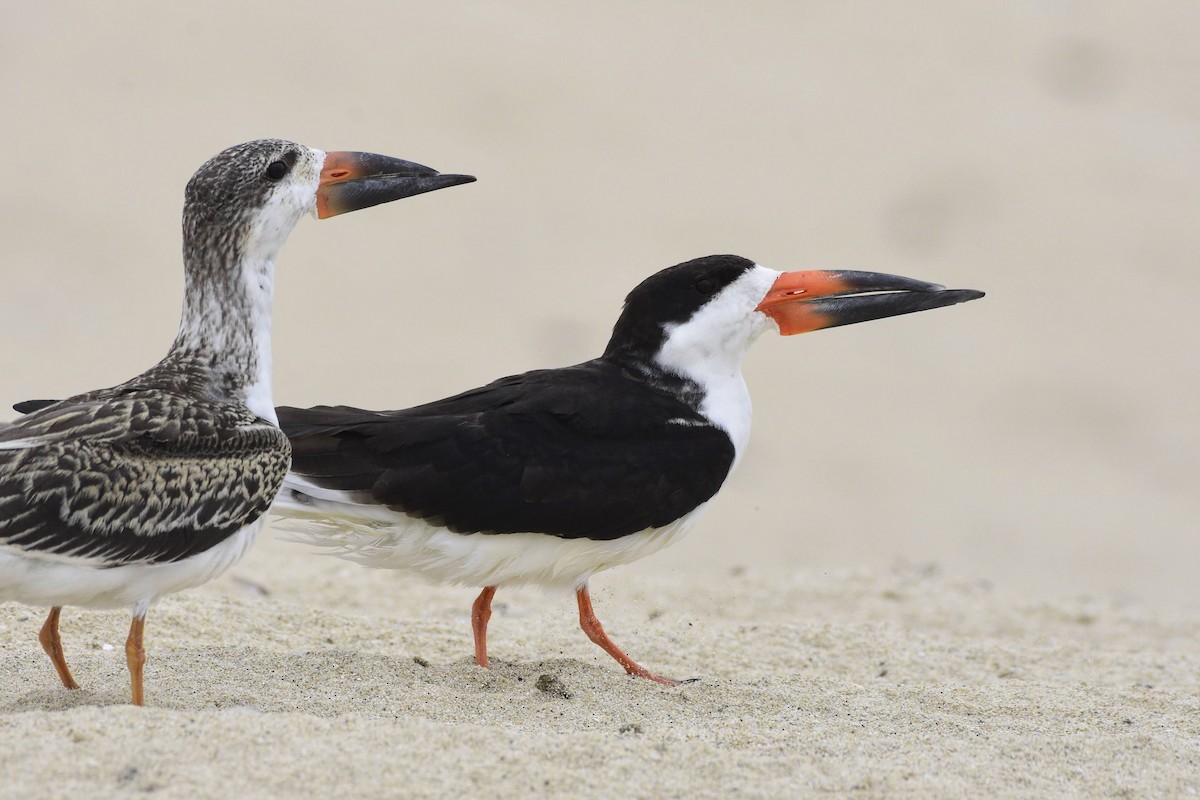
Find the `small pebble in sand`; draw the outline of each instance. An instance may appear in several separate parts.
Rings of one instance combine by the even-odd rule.
[[[564,699],[571,699],[574,695],[559,678],[550,674],[542,674],[537,678],[536,687],[542,692],[558,696]]]

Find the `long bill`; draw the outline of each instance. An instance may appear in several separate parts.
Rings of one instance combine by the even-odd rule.
[[[321,219],[415,195],[474,181],[476,177],[468,175],[441,174],[431,168],[416,163],[374,153],[343,151],[326,152],[317,192],[317,216]]]
[[[770,316],[777,324],[782,335],[790,335],[948,306],[984,297],[984,292],[972,290],[950,290],[941,285],[899,276],[871,272],[810,270],[782,273],[756,309]]]

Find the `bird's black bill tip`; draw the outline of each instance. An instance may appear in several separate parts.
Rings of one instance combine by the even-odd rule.
[[[758,306],[758,310],[774,319],[782,335],[790,335],[922,311],[966,302],[984,297],[984,293],[976,290],[952,290],[936,284],[900,276],[866,272],[813,270],[781,274]]]
[[[944,289],[935,291],[897,292],[824,298],[810,300],[808,312],[825,318],[827,322],[822,327],[835,327],[935,309],[971,301],[983,297],[983,292],[972,290],[956,290]]]
[[[322,219],[416,195],[475,181],[475,176],[456,174],[441,174],[429,167],[413,162],[372,153],[336,151],[326,154],[317,192],[317,216]]]

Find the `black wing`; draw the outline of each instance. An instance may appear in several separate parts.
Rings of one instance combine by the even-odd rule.
[[[290,449],[281,431],[235,404],[198,404],[195,399],[152,393],[131,392],[117,397],[82,396],[46,406],[0,430],[0,547],[115,564],[175,561],[207,550],[266,512],[286,473]]]
[[[727,477],[735,454],[731,439],[679,398],[608,362],[597,360],[569,368],[539,371],[511,377],[448,399],[402,411],[374,412],[345,407],[278,408],[279,419],[293,446],[293,472],[321,487],[346,492],[357,502],[378,503],[462,533],[540,532],[567,538],[613,539],[648,528],[667,525],[713,497]]]

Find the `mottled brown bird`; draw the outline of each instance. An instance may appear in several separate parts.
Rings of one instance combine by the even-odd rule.
[[[49,403],[23,404],[38,409],[0,429],[0,599],[52,607],[39,637],[65,688],[78,688],[65,659],[57,625],[62,605],[104,608],[131,606],[133,617],[126,647],[134,705],[143,704],[143,629],[146,611],[161,596],[207,582],[236,562],[252,544],[289,465],[290,446],[278,426],[272,401],[270,328],[276,254],[301,216],[314,211],[322,218],[473,180],[471,176],[443,175],[415,163],[367,153],[325,152],[282,140],[260,140],[229,148],[203,165],[187,184],[183,217],[185,292],[180,330],[164,360],[126,383]]]

